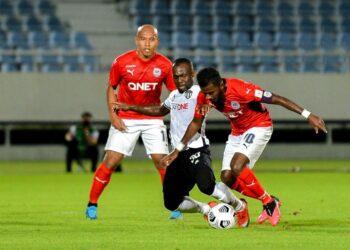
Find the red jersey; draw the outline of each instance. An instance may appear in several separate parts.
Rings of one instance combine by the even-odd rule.
[[[260,87],[251,83],[238,79],[225,79],[227,88],[225,95],[226,99],[224,105],[223,111],[221,111],[224,115],[230,119],[231,131],[231,135],[238,135],[242,134],[249,129],[253,127],[265,127],[272,126],[272,121],[268,110],[261,102],[264,92],[264,90]]]
[[[160,100],[163,84],[165,84],[169,92],[176,89],[172,73],[172,64],[170,60],[164,56],[156,52],[150,60],[146,61],[140,58],[137,54],[136,49],[123,54],[115,59],[111,67],[109,77],[109,84],[114,88],[119,87],[117,99],[120,102],[133,105],[140,105],[144,106],[151,105],[159,105],[161,101]],[[118,113],[119,117],[126,119],[161,119],[161,117],[157,117],[145,115],[132,111],[119,111]]]

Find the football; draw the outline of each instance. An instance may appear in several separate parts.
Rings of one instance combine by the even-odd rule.
[[[235,213],[233,207],[227,204],[223,203],[219,203],[219,204],[211,208],[208,214],[208,222],[211,227],[218,229],[228,229],[233,227],[236,223]]]

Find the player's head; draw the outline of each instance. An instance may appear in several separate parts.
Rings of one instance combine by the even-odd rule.
[[[179,92],[182,93],[192,87],[194,80],[194,75],[195,75],[192,62],[189,59],[185,58],[179,58],[174,61],[172,68],[175,84]]]
[[[81,115],[82,124],[85,126],[87,126],[91,125],[92,119],[92,114],[89,112],[83,112]]]
[[[215,69],[211,67],[207,67],[200,70],[197,75],[197,81],[203,93],[208,100],[209,100],[219,108],[220,108],[223,103],[225,99],[225,94],[226,88],[224,80],[220,75],[220,73]]]
[[[145,60],[147,60],[153,56],[156,49],[159,43],[158,33],[157,29],[153,26],[149,24],[146,24],[139,27],[136,34],[135,41],[137,48],[137,52],[139,57]]]

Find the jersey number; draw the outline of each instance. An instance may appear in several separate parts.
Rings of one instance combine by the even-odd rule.
[[[253,143],[253,141],[255,137],[255,135],[251,133],[247,134],[246,134],[244,138],[245,142],[249,144]]]

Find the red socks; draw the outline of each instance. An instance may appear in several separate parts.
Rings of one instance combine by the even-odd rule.
[[[164,168],[159,170],[158,170],[161,180],[162,186],[164,182],[164,178],[166,171],[166,169]]]
[[[102,192],[109,182],[112,174],[112,172],[109,168],[108,170],[107,166],[103,164],[105,163],[101,163],[94,175],[93,182],[91,187],[90,192],[89,202],[97,204],[97,202]]]
[[[235,182],[231,188],[249,197],[261,200],[264,205],[272,201],[273,200],[270,195],[266,192],[256,177],[253,172],[249,167],[245,167],[244,169],[238,177]]]

